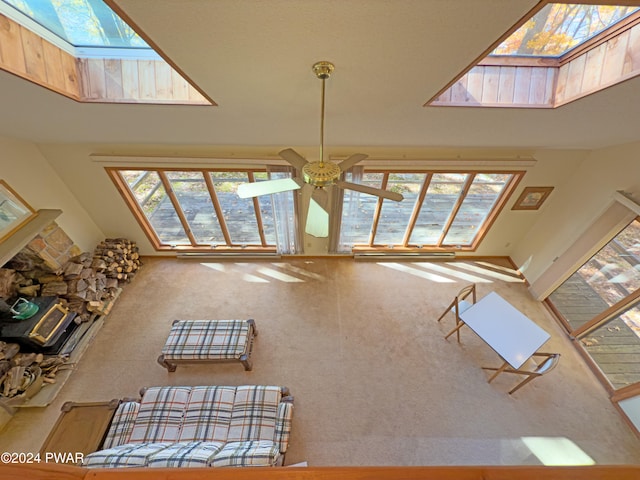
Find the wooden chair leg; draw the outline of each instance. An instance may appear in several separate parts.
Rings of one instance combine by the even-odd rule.
[[[530,376],[521,382],[509,391],[508,393],[511,394],[518,390],[522,387],[524,386],[538,376],[539,375],[530,375]]]
[[[455,304],[455,302],[452,302],[437,320],[439,322],[449,313]]]
[[[495,370],[495,373],[488,379],[488,383],[491,383],[499,374],[504,372],[507,368],[509,363],[505,362],[498,368],[492,367],[481,367],[485,370]]]
[[[444,338],[446,339],[454,333],[458,334],[457,335],[457,340],[459,344],[460,342],[460,330],[465,324],[464,322],[460,321],[459,321],[454,329],[451,330]]]

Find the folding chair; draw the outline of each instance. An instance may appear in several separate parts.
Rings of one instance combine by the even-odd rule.
[[[439,323],[450,311],[455,315],[456,325],[445,337],[445,340],[455,332],[457,335],[457,341],[460,342],[460,328],[466,324],[460,319],[460,314],[476,303],[476,284],[474,283],[463,287],[454,298],[454,299],[444,312],[438,319]],[[471,297],[470,301],[467,299]]]
[[[500,368],[484,367],[482,368],[486,370],[494,370],[496,371],[487,382],[490,382],[501,373],[511,373],[528,376],[509,391],[510,395],[534,379],[547,373],[556,367],[559,361],[560,355],[559,353],[547,353],[537,352],[533,354],[531,359],[525,363],[525,366],[530,363],[532,369],[514,369],[509,367],[507,361]],[[534,362],[533,357],[541,357],[544,359],[539,362]]]

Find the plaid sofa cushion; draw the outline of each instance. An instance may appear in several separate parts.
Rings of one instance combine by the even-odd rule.
[[[182,320],[175,323],[172,327],[167,340],[162,350],[165,359],[169,360],[190,359],[236,359],[246,353],[249,331],[249,323],[245,320]]]
[[[117,408],[102,446],[103,449],[108,449],[112,447],[128,443],[134,423],[134,421],[138,413],[140,404],[137,402],[130,401],[121,403]]]
[[[274,441],[275,441],[280,452],[284,453],[287,451],[291,429],[291,423],[293,412],[293,403],[289,402],[281,402],[278,406],[275,429]]]
[[[185,408],[190,396],[191,387],[164,386],[166,387],[151,387],[144,392],[128,443],[155,442],[173,442],[178,440]]]
[[[275,465],[280,455],[279,454],[277,445],[269,441],[248,441],[244,442],[231,442],[226,444],[221,451],[216,454],[210,466],[217,467],[240,466],[271,466]]]
[[[170,468],[205,467],[209,467],[212,462],[214,457],[224,446],[224,442],[179,442],[172,445],[153,454],[149,457],[147,466],[151,467]]]
[[[208,441],[217,442],[226,442],[235,396],[236,388],[223,386],[198,386],[193,387],[185,410],[178,441],[183,442]]]
[[[227,437],[227,442],[240,442],[254,440],[260,440],[273,441],[275,433],[277,412],[281,396],[281,387],[275,386],[238,386],[236,390],[235,400],[233,405],[230,425]]]
[[[147,466],[149,458],[154,454],[172,445],[168,443],[138,443],[136,444],[125,444],[102,450],[84,456],[82,465],[86,467],[95,468],[126,467],[143,467]]]

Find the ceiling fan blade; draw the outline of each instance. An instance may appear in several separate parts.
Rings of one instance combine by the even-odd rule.
[[[314,188],[311,198],[326,212],[330,211],[329,210],[329,196],[327,190],[323,188]]]
[[[307,162],[307,160],[292,149],[290,147],[279,152],[279,156],[280,156],[295,168],[301,170]]]
[[[248,198],[294,190],[299,189],[304,183],[300,178],[286,178],[284,179],[280,179],[263,181],[240,184],[237,189],[237,193],[240,198]]]
[[[321,238],[328,237],[329,231],[329,215],[312,197],[309,202],[305,230],[307,233],[315,237]]]
[[[394,201],[402,201],[404,197],[398,193],[354,183],[341,181],[339,180],[335,182],[336,187],[337,186],[344,189],[349,189],[368,194],[373,195],[384,198]]]
[[[338,165],[343,172],[347,171],[350,168],[359,162],[367,158],[369,156],[365,154],[354,154],[349,157],[338,164]]]

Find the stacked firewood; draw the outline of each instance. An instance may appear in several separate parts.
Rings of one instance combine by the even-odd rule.
[[[69,310],[76,313],[75,323],[80,323],[90,320],[93,313],[106,314],[113,304],[113,300],[118,296],[122,286],[132,280],[141,264],[138,249],[135,243],[125,239],[119,238],[100,242],[93,253],[85,252],[69,259],[61,269],[53,272],[39,259],[22,252],[15,256],[7,265],[10,269],[0,276],[0,287],[5,283],[14,283],[13,289],[5,286],[6,293],[0,297],[10,297],[11,290],[23,296],[57,296]]]
[[[133,278],[141,265],[140,257],[136,243],[124,238],[111,238],[103,241],[98,244],[94,252],[92,267],[98,271],[104,273],[108,279],[117,281],[118,284],[129,283]]]
[[[117,285],[109,286],[106,275],[92,268],[92,254],[85,252],[69,260],[58,275],[50,275],[38,279],[42,287],[40,291],[40,296],[56,296],[66,301],[66,307],[77,314],[75,321],[79,323],[90,319],[91,313],[88,307],[88,302],[101,301],[113,297],[116,293]]]
[[[9,398],[17,396],[23,396],[29,398],[34,395],[46,384],[56,383],[56,375],[61,369],[68,368],[68,356],[50,356],[46,357],[41,353],[22,353],[18,344],[0,341],[0,397]]]

